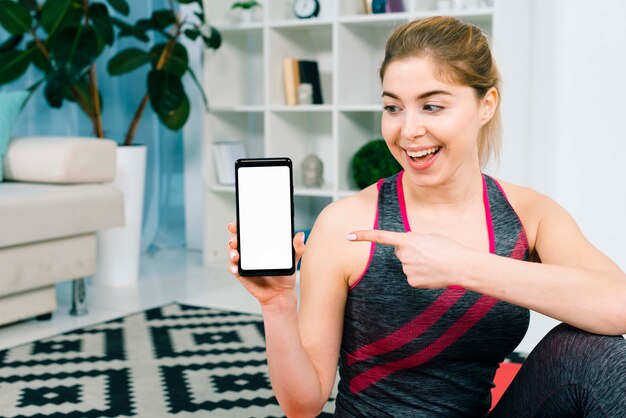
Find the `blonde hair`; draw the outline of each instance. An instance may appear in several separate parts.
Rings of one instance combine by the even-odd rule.
[[[411,57],[430,57],[439,68],[438,78],[445,81],[473,88],[479,100],[493,87],[500,93],[500,74],[491,53],[486,36],[477,26],[465,23],[454,17],[436,16],[410,22],[398,27],[387,40],[384,59],[379,72],[381,83],[390,62]],[[492,118],[480,129],[478,137],[478,149],[480,165],[484,168],[493,154],[498,159],[501,145],[501,130],[500,101],[499,99]]]

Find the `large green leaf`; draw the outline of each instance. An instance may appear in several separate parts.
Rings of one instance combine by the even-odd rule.
[[[176,43],[173,48],[165,65],[162,69],[170,72],[180,77],[184,75],[188,68],[188,54],[186,49],[182,44]],[[150,52],[152,59],[153,68],[155,69],[166,46],[166,43],[160,43],[153,47]]]
[[[27,88],[26,90],[29,92],[29,98],[31,97],[34,92],[34,91],[46,80],[42,78],[28,87]]]
[[[3,42],[0,45],[0,52],[4,52],[15,49],[20,44],[23,39],[23,34],[19,34],[21,35],[15,35],[11,36]]]
[[[28,8],[32,11],[38,11],[39,9],[38,5],[36,1],[37,0],[19,0],[19,2]]]
[[[32,63],[39,69],[44,72],[48,72],[50,68],[50,64],[48,60],[37,46],[36,42],[34,40],[27,43],[27,49],[31,50],[32,48],[33,52],[30,58]]]
[[[94,3],[89,6],[88,11],[94,28],[99,36],[103,39],[106,44],[111,45],[113,44],[115,37],[113,26],[108,10],[107,6],[101,3]]]
[[[79,25],[83,15],[81,4],[76,2],[76,0],[47,0],[44,4],[41,13],[40,21],[42,26],[47,32],[49,37],[51,37],[58,31],[66,27]]]
[[[204,27],[201,29],[203,33],[202,32],[202,37],[206,47],[217,50],[221,46],[222,40],[221,34],[217,29],[212,26]],[[208,32],[208,35],[205,33]]]
[[[160,10],[157,10],[153,12],[150,19],[153,25],[154,29],[162,30],[175,23],[176,21],[176,17],[173,11],[168,9],[164,9]]]
[[[194,12],[194,14],[202,24],[205,24],[206,22],[206,20],[204,12]]]
[[[64,96],[67,86],[67,80],[63,74],[55,72],[50,74],[47,79],[44,91],[44,95],[47,101],[51,107],[55,108],[59,108],[63,105]]]
[[[107,1],[112,8],[119,13],[125,16],[128,16],[130,12],[130,8],[128,4],[125,0],[107,0]]]
[[[200,10],[202,13],[203,16],[204,14],[204,7],[203,0],[176,0],[178,3],[183,4],[190,4],[195,3],[199,6]],[[203,23],[204,21],[204,17],[201,17],[200,19]]]
[[[185,94],[182,102],[178,108],[172,111],[167,114],[163,114],[157,113],[157,115],[163,124],[170,129],[176,131],[181,129],[185,124],[189,117],[190,113],[190,104],[189,100]]]
[[[147,52],[137,48],[128,48],[117,53],[108,63],[107,68],[109,74],[114,76],[123,74],[134,70],[151,61],[151,55]]]
[[[133,26],[119,19],[112,17],[111,19],[114,24],[120,29],[119,37],[124,37],[131,36],[136,38],[144,42],[148,42],[150,39],[146,33],[144,28],[137,26]]]
[[[195,41],[201,34],[199,30],[200,29],[193,28],[195,29],[185,29],[184,34],[187,38],[193,41]]]
[[[180,107],[184,100],[185,94],[181,78],[165,70],[151,70],[148,75],[148,92],[153,110],[160,116],[166,116],[174,112]]]
[[[55,68],[64,71],[69,76],[70,80],[76,80],[83,76],[89,69],[101,51],[98,44],[97,36],[93,28],[80,26],[78,27],[69,27],[60,31],[49,44],[49,48],[51,60]]]
[[[7,0],[0,0],[0,23],[11,35],[19,35],[29,31],[32,26],[32,19],[29,8],[22,4]]]
[[[83,108],[87,114],[91,116],[95,115],[95,107],[90,89],[89,88],[87,77],[84,78],[75,83],[71,85],[67,85],[64,96],[67,99],[73,102],[77,102],[77,97],[83,103],[86,108],[87,109]],[[99,93],[100,105],[102,109],[102,98]]]
[[[25,73],[30,63],[30,56],[33,50],[14,50],[0,53],[0,85],[10,82],[18,78]]]

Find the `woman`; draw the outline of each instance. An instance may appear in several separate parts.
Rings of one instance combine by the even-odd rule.
[[[485,37],[478,28],[449,17],[436,17],[407,23],[390,36],[380,72],[383,104],[382,132],[388,148],[405,170],[348,198],[332,203],[320,215],[309,238],[305,254],[302,234],[293,238],[297,256],[302,256],[299,311],[294,277],[237,278],[261,303],[266,330],[268,363],[273,389],[287,416],[316,416],[330,395],[339,362],[340,378],[336,416],[484,416],[488,413],[492,380],[499,363],[516,347],[528,329],[529,308],[564,322],[548,334],[529,357],[491,416],[619,416],[625,412],[626,342],[619,334],[626,333],[626,277],[621,269],[586,240],[569,214],[550,199],[532,190],[490,178],[480,171],[499,146],[499,75]],[[231,270],[237,276],[237,241],[230,240]],[[237,226],[230,224],[229,231],[235,235]],[[528,262],[532,256],[542,263]]]

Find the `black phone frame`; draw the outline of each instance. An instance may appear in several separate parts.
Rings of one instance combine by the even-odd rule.
[[[246,255],[239,253],[238,268],[238,274],[243,277],[274,276],[289,276],[294,274],[296,270],[295,255],[295,250],[293,246],[294,226],[294,197],[293,174],[293,167],[291,159],[284,157],[274,157],[272,158],[250,158],[238,159],[235,163],[235,190],[236,208],[237,230],[237,239],[239,244],[241,239],[239,227],[240,223],[239,196],[239,168],[248,167],[261,167],[284,166],[289,167],[290,187],[291,234],[292,240],[292,267],[287,269],[264,269],[244,270],[241,266],[241,258]],[[237,250],[240,251],[239,245]]]

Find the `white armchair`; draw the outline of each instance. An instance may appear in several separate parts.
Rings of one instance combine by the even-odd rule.
[[[83,278],[94,274],[96,270],[96,231],[124,224],[123,196],[120,191],[106,184],[114,180],[117,144],[113,141],[91,138],[19,137],[11,139],[4,163],[4,182],[0,182],[0,325],[32,317],[48,317],[56,308],[55,283],[74,279],[74,314],[82,314],[86,312]]]

